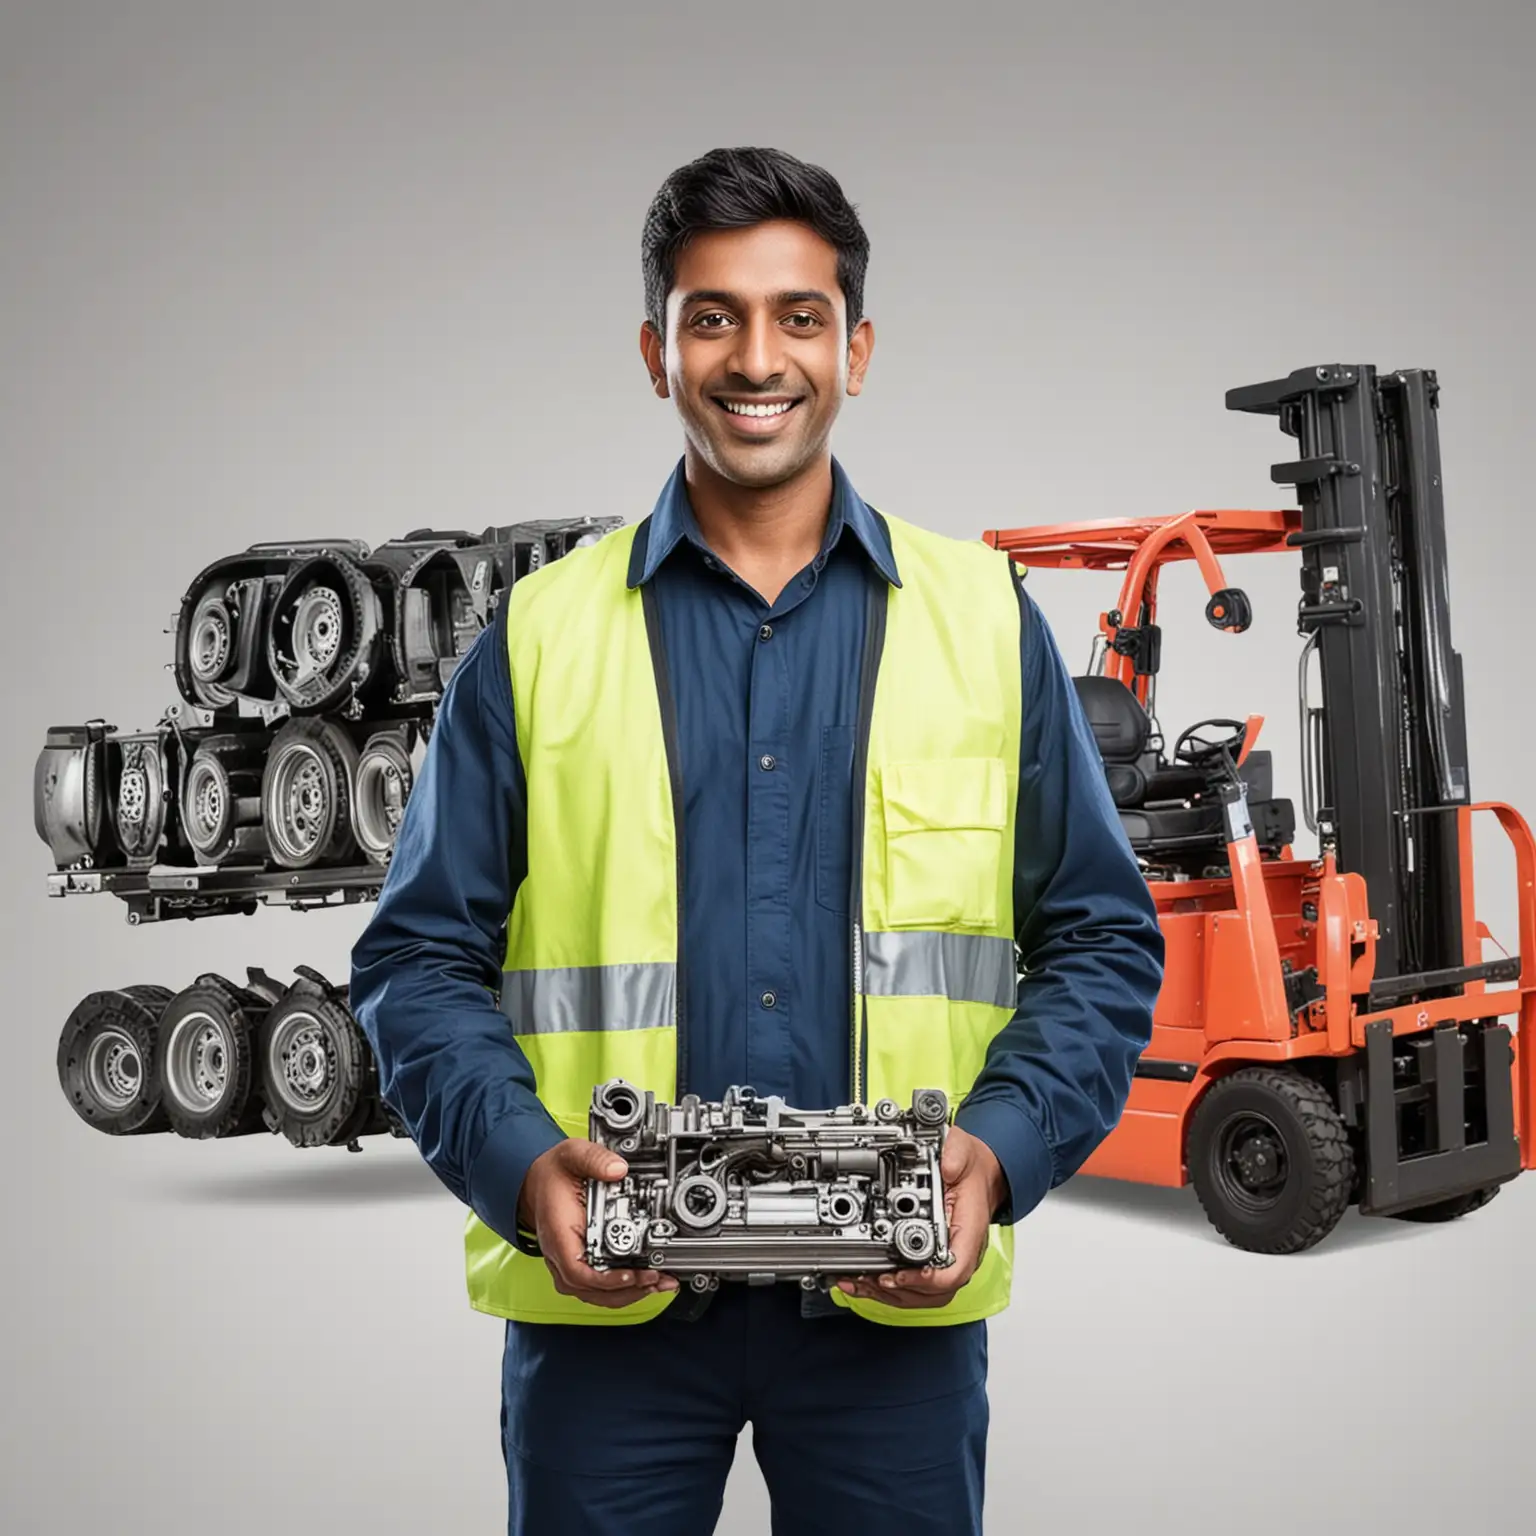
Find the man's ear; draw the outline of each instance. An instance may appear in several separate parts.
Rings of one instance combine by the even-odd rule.
[[[849,358],[847,388],[846,393],[851,396],[861,393],[865,374],[869,364],[874,344],[874,329],[871,321],[866,317],[858,322],[849,340]]]
[[[640,349],[651,379],[652,388],[659,398],[666,398],[670,395],[667,383],[663,340],[651,321],[647,320],[642,323],[640,334]]]

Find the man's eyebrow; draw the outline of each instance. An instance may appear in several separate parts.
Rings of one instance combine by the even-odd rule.
[[[683,296],[681,302],[683,306],[703,302],[716,303],[738,308],[741,302],[740,295],[723,290],[700,289],[690,291]],[[832,307],[833,302],[829,295],[819,290],[809,289],[784,291],[772,297],[772,302],[778,305],[818,302]]]

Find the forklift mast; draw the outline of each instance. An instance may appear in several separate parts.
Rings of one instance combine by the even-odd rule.
[[[1271,468],[1273,482],[1296,487],[1303,526],[1287,539],[1303,556],[1297,630],[1307,639],[1301,662],[1304,800],[1322,848],[1334,851],[1340,869],[1364,876],[1371,915],[1378,925],[1376,976],[1367,1003],[1372,1008],[1460,993],[1463,983],[1491,974],[1492,967],[1466,964],[1457,809],[1470,803],[1462,667],[1452,644],[1435,372],[1426,369],[1385,372],[1364,365],[1328,365],[1227,392],[1227,409],[1278,416],[1281,430],[1298,441],[1300,458]],[[1316,652],[1322,708],[1308,704],[1309,665]]]

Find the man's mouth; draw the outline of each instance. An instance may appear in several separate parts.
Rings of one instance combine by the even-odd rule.
[[[786,417],[800,403],[800,399],[780,397],[762,400],[744,400],[715,396],[714,402],[732,418],[733,424],[743,431],[758,433],[771,430]]]

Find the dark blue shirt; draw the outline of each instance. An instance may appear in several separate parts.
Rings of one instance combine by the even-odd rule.
[[[820,554],[768,605],[711,553],[693,516],[680,463],[636,538],[629,583],[654,582],[678,724],[683,801],[684,975],[690,1028],[678,1088],[715,1099],[732,1083],[811,1109],[850,1100],[850,911],[854,737],[866,607],[879,584],[901,580],[884,527],[834,460],[832,505]],[[521,1182],[532,1160],[562,1137],[537,1100],[531,1068],[498,1006],[505,922],[526,869],[526,799],[506,657],[504,604],[449,678],[376,909],[353,950],[349,1001],[379,1059],[381,1090],[446,1186],[510,1241]],[[999,1220],[1018,1220],[1078,1168],[1119,1119],[1150,1025],[1165,953],[1153,903],[1109,795],[1098,750],[1045,620],[1020,583],[1023,700],[1014,902],[1023,969],[1015,1018],[997,1036],[955,1120],[996,1152],[1010,1190]]]

